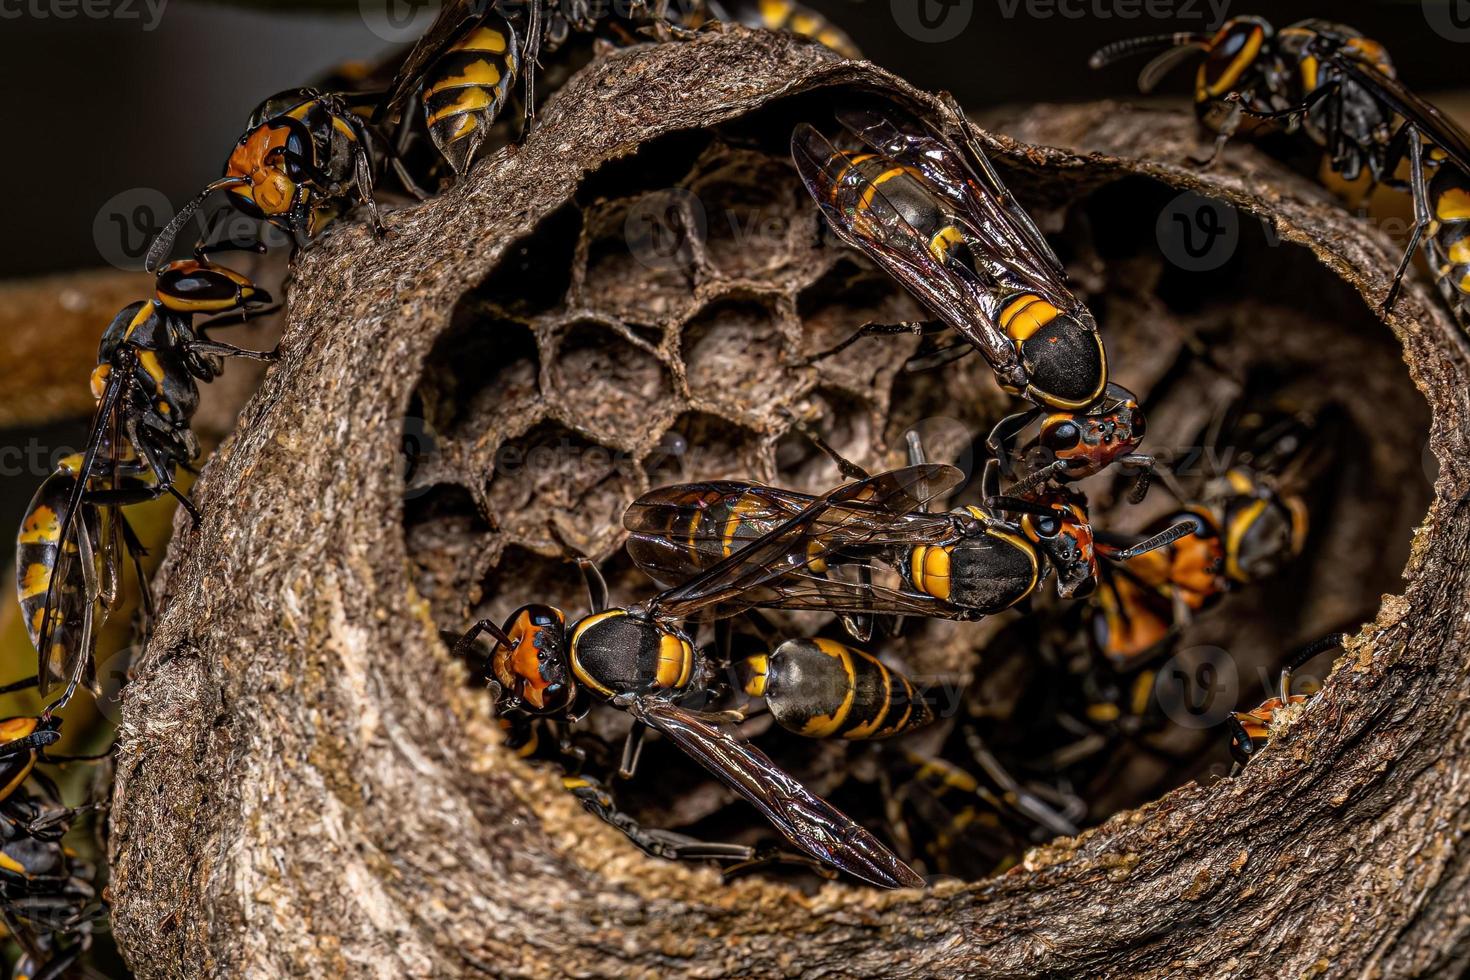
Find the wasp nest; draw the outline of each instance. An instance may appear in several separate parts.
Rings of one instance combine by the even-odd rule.
[[[647,859],[569,800],[552,776],[505,753],[485,698],[436,633],[535,600],[583,608],[562,541],[604,562],[620,600],[652,591],[617,555],[622,508],[653,484],[734,476],[816,491],[840,479],[784,414],[802,416],[864,467],[896,465],[903,429],[919,424],[935,457],[975,462],[987,426],[1008,408],[978,357],[923,374],[901,370],[916,338],[869,339],[815,368],[801,361],[865,321],[915,317],[913,302],[865,263],[827,241],[784,156],[790,126],[881,88],[952,126],[941,105],[877,70],[786,39],[734,31],[611,55],[567,83],[523,147],[494,156],[441,198],[392,217],[386,241],[346,226],[300,256],[283,358],[199,486],[206,523],[180,534],[160,587],[163,615],[129,693],[113,835],[117,938],[139,975],[417,975],[939,973],[1138,975],[1449,970],[1467,928],[1454,911],[1468,862],[1456,835],[1465,797],[1441,752],[1466,738],[1463,623],[1465,472],[1440,474],[1438,508],[1409,555],[1410,530],[1430,499],[1427,395],[1438,459],[1466,460],[1465,358],[1422,289],[1408,292],[1387,331],[1370,307],[1398,253],[1310,186],[1243,149],[1210,175],[1176,162],[1197,149],[1191,119],[1101,107],[1046,111],[1008,125],[1030,141],[1101,151],[1091,158],[997,138],[989,147],[1019,198],[1039,217],[1104,326],[1117,376],[1151,404],[1150,449],[1188,445],[1213,405],[1239,387],[1261,386],[1312,409],[1339,407],[1334,466],[1314,507],[1316,529],[1292,586],[1233,596],[1187,639],[1270,662],[1295,641],[1361,619],[1378,619],[1298,723],[1238,778],[1189,785],[1079,837],[1031,850],[1009,875],[910,895],[828,885],[814,897],[783,882],[750,879],[723,886],[708,872]],[[1032,647],[1012,641],[1016,616],[975,625],[923,624],[888,651],[920,673],[947,677],[999,715]],[[649,821],[718,838],[748,833],[759,821],[669,752],[648,757],[628,804]],[[866,751],[771,736],[772,756],[875,828],[882,815],[881,768]],[[1227,204],[1239,222],[1231,255],[1210,270],[1160,258],[1161,218],[1185,189]],[[1092,820],[1152,797],[1189,773],[1133,768],[1094,787]],[[1091,486],[1097,523],[1133,532],[1154,512],[1123,504],[1124,486]]]

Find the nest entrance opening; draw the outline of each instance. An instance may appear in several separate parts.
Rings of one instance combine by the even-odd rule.
[[[1433,493],[1418,450],[1428,435],[1429,409],[1409,378],[1397,343],[1358,296],[1303,247],[1279,241],[1258,219],[1144,178],[1030,169],[999,159],[1002,174],[1051,239],[1103,328],[1115,379],[1141,396],[1150,418],[1145,449],[1173,461],[1184,489],[1197,490],[1236,459],[1228,430],[1206,446],[1200,436],[1232,405],[1237,416],[1288,410],[1313,417],[1326,462],[1305,493],[1313,524],[1302,555],[1276,578],[1232,593],[1181,630],[1169,650],[1126,674],[1101,670],[1088,644],[1088,607],[1060,602],[1046,587],[1030,607],[976,624],[914,623],[868,647],[932,686],[941,718],[933,727],[896,743],[814,742],[755,719],[745,730],[781,767],[881,836],[926,875],[975,879],[1003,869],[1057,828],[1008,813],[991,762],[1079,828],[1229,768],[1223,712],[1259,703],[1285,653],[1302,643],[1373,618],[1382,594],[1399,590],[1411,536]],[[869,339],[813,370],[798,363],[865,321],[921,317],[915,302],[870,263],[826,237],[784,151],[793,123],[830,121],[834,95],[791,98],[720,129],[671,135],[600,171],[461,302],[419,380],[417,425],[433,434],[432,456],[411,468],[405,531],[418,585],[446,631],[541,601],[580,615],[586,596],[556,537],[601,561],[617,602],[634,602],[655,590],[619,551],[622,509],[644,490],[670,482],[739,477],[819,493],[840,479],[780,413],[797,410],[859,464],[877,470],[898,464],[906,428],[923,430],[931,456],[979,472],[990,425],[1013,409],[977,355],[932,372],[906,373],[899,367],[918,341],[907,337]],[[665,740],[650,738],[635,780],[613,780],[625,714],[597,708],[577,737],[589,772],[611,783],[619,805],[642,823],[705,839],[765,845],[776,839],[764,820]],[[1132,533],[1179,505],[1161,485],[1142,506],[1126,502],[1127,481],[1108,475],[1087,483],[1095,526]],[[1109,720],[1096,704],[1164,698],[1179,690],[1171,709]],[[842,636],[834,622],[773,615],[789,636]],[[813,885],[808,869],[778,864],[763,871]],[[976,501],[974,480],[955,501]]]

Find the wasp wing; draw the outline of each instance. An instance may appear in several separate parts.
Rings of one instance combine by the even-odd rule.
[[[1064,267],[1029,215],[1017,204],[984,153],[972,138],[964,154],[930,126],[892,106],[881,111],[870,109],[847,110],[838,114],[840,124],[870,148],[923,174],[928,188],[955,207],[955,221],[969,232],[970,246],[988,266],[1002,271],[1006,287],[1020,287],[1038,293],[1059,308],[1071,311],[1085,308],[1068,286]]]
[[[803,183],[838,236],[847,243],[864,252],[951,327],[977,347],[997,372],[1019,364],[1013,344],[995,322],[993,285],[981,281],[975,272],[954,261],[942,261],[931,249],[929,238],[912,225],[878,187],[848,166],[849,157],[836,149],[813,127],[804,123],[792,133],[792,156]]]
[[[16,568],[19,601],[30,638],[37,651],[37,688],[45,696],[63,679],[70,677],[79,662],[89,661],[93,645],[94,598],[89,596],[84,560],[91,555],[97,529],[96,510],[87,507],[72,523],[66,538],[61,537],[62,516],[74,476],[60,471],[47,478],[37,492],[28,509],[17,539]]]
[[[956,607],[928,595],[896,589],[873,583],[802,572],[747,591],[735,604],[737,609],[758,606],[797,611],[816,611],[845,616],[868,614],[883,615],[906,615],[938,619],[955,619]]]
[[[924,503],[951,490],[964,480],[960,470],[944,464],[925,464],[892,471],[842,486],[817,499],[773,530],[725,558],[686,583],[658,594],[648,605],[650,613],[683,620],[700,611],[723,604],[730,615],[740,610],[741,595],[801,570],[835,552],[868,544],[884,527],[921,508]]]
[[[380,123],[398,109],[418,86],[424,73],[447,49],[461,38],[469,28],[482,19],[489,6],[485,0],[448,0],[441,8],[435,20],[414,45],[398,70],[371,118],[373,123]]]
[[[777,767],[766,755],[670,702],[645,698],[633,698],[626,708],[636,719],[660,731],[720,780],[758,809],[787,841],[800,850],[872,884],[888,888],[924,886],[924,880],[864,828]]]
[[[741,481],[716,481],[658,487],[634,501],[624,515],[624,527],[631,532],[625,546],[631,558],[645,573],[665,587],[691,579],[800,514],[819,499],[812,495]],[[945,515],[909,514],[897,517],[891,510],[847,504],[847,536],[861,535],[866,546],[877,547],[902,543],[925,542],[954,536],[953,522]]]
[[[60,678],[70,676],[76,658],[85,658],[90,665],[95,638],[92,628],[92,612],[87,610],[85,629],[67,629],[68,642],[63,645],[66,656],[60,670],[53,670],[53,634],[63,622],[59,615],[62,599],[58,586],[72,580],[69,564],[77,545],[68,543],[73,534],[89,536],[88,554],[99,530],[95,525],[88,526],[89,518],[95,518],[95,509],[84,504],[84,497],[110,427],[117,425],[120,402],[124,389],[133,382],[132,370],[113,369],[102,395],[83,457],[68,494],[64,511],[60,512],[56,543],[59,551],[51,582],[33,639],[38,653],[38,690],[45,696]],[[100,597],[100,587],[91,590],[90,602]],[[73,644],[68,638],[76,634],[81,642]],[[78,518],[86,510],[88,516]]]
[[[1405,86],[1399,80],[1380,71],[1372,65],[1350,56],[1339,49],[1330,59],[1334,66],[1363,86],[1389,106],[1399,115],[1414,125],[1431,142],[1443,150],[1461,170],[1470,173],[1470,135],[1435,106],[1420,97]]]

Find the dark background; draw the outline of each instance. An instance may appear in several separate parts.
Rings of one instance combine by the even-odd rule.
[[[155,187],[177,206],[219,172],[253,105],[270,93],[308,81],[344,59],[375,58],[394,47],[370,31],[356,0],[341,0],[334,16],[308,3],[284,3],[273,9],[168,0],[152,31],[146,0],[0,0],[0,132],[6,134],[6,151],[0,158],[0,187],[4,187],[5,233],[0,239],[0,279],[104,264],[107,245],[99,248],[92,230],[100,208],[118,193]],[[968,25],[952,42],[918,42],[898,26],[891,4],[936,4],[941,0],[807,0],[845,26],[871,58],[923,87],[950,89],[966,106],[1130,96],[1139,61],[1096,73],[1086,68],[1087,55],[1098,45],[1121,37],[1212,26],[1209,0],[1146,0],[1156,8],[1193,13],[1166,19],[1147,17],[1145,0],[945,0],[971,12]],[[1455,43],[1432,30],[1419,2],[1233,2],[1229,14],[1268,14],[1278,26],[1314,14],[1349,23],[1389,46],[1407,83],[1427,94],[1465,86],[1470,43]],[[1180,95],[1187,90],[1189,72],[1180,72],[1168,90]],[[1465,7],[1461,21],[1470,21],[1468,0],[1423,0]],[[1056,5],[1085,17],[1063,16]],[[85,16],[82,6],[107,16]],[[1122,18],[1131,5],[1140,16]]]

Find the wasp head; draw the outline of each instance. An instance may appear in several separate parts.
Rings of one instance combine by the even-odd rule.
[[[1202,106],[1215,102],[1240,89],[1242,80],[1246,73],[1257,67],[1260,60],[1270,54],[1269,43],[1275,32],[1268,22],[1257,16],[1244,16],[1228,20],[1205,44],[1205,56],[1199,67],[1196,80],[1196,103]]]
[[[565,615],[552,606],[532,604],[521,607],[506,621],[502,638],[490,656],[490,672],[506,694],[525,710],[538,715],[564,710],[573,700],[575,689],[566,653]]]
[[[1053,412],[1043,419],[1036,443],[1050,460],[1064,460],[1068,465],[1060,477],[1074,480],[1088,477],[1104,470],[1119,458],[1136,450],[1146,435],[1146,419],[1136,397],[1120,386],[1108,384],[1104,398],[1093,410],[1086,412]]]
[[[1057,573],[1057,591],[1064,599],[1085,598],[1094,592],[1098,582],[1099,570],[1092,529],[1084,498],[1069,491],[1057,490],[1036,496],[1035,502],[1048,508],[1049,514],[1024,514],[1021,524],[1024,534],[1046,557]]]
[[[233,203],[246,214],[290,226],[293,214],[309,195],[306,163],[313,159],[313,147],[309,131],[301,121],[287,117],[277,117],[254,126],[241,137],[226,163],[225,178],[237,181],[228,190]]]

